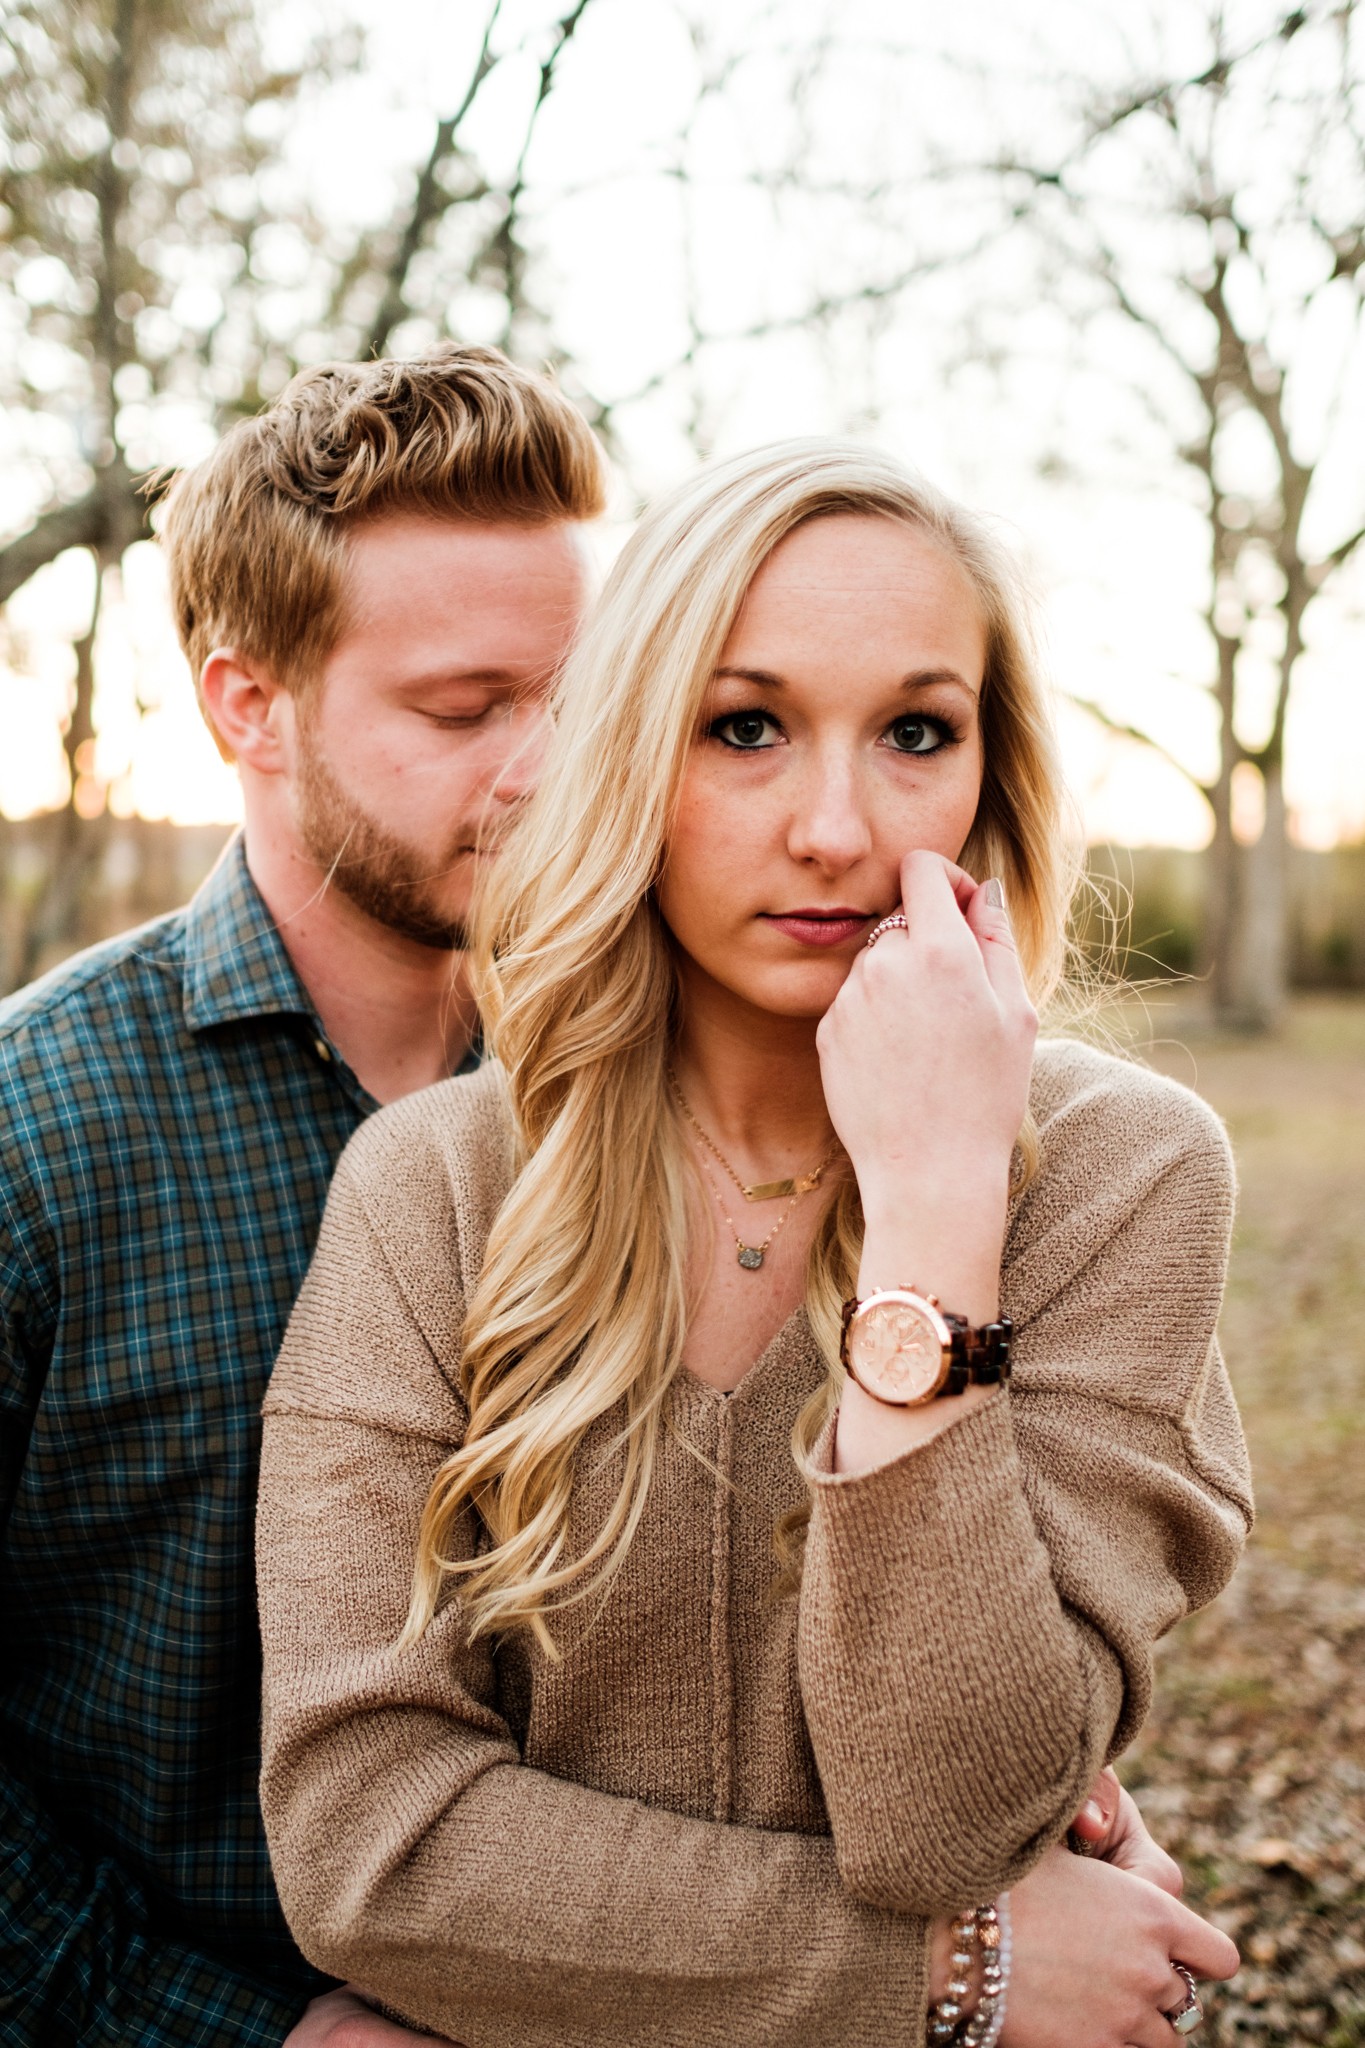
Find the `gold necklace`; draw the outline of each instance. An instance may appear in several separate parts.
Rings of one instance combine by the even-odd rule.
[[[816,1166],[805,1174],[750,1186],[743,1183],[695,1116],[683,1095],[675,1073],[669,1067],[667,1077],[680,1108],[700,1139],[747,1201],[751,1203],[807,1193],[819,1186],[823,1174],[840,1147],[837,1138]]]
[[[706,1148],[723,1168],[748,1201],[790,1197],[775,1224],[761,1244],[752,1246],[744,1241],[726,1207],[719,1188],[705,1160],[699,1162],[735,1243],[738,1264],[747,1271],[755,1271],[762,1267],[765,1255],[801,1197],[819,1186],[824,1172],[839,1149],[837,1138],[816,1166],[807,1173],[775,1182],[758,1184],[750,1188],[743,1183],[696,1118],[683,1096],[675,1075],[670,1068],[668,1079],[681,1109]]]

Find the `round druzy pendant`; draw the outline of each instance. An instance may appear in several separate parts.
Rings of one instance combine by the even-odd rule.
[[[747,1270],[757,1270],[762,1266],[764,1259],[764,1253],[761,1248],[745,1245],[741,1245],[738,1251],[738,1265]]]

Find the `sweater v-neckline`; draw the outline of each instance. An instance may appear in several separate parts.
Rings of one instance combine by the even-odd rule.
[[[775,1331],[765,1347],[750,1364],[732,1388],[724,1389],[703,1380],[687,1365],[680,1366],[674,1384],[684,1390],[690,1400],[709,1406],[733,1410],[743,1396],[768,1378],[775,1358],[780,1353],[792,1364],[813,1346],[813,1337],[804,1305],[801,1301]]]

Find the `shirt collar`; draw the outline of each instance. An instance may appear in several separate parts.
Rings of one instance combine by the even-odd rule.
[[[297,1014],[316,1021],[316,1012],[247,866],[243,836],[238,832],[186,910],[183,1011],[190,1030],[199,1030],[234,1019],[273,1014]]]

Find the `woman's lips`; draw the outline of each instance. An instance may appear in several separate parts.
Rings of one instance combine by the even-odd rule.
[[[830,911],[802,909],[783,914],[763,913],[763,919],[799,943],[811,947],[832,949],[863,933],[872,922],[875,914],[841,907]]]

